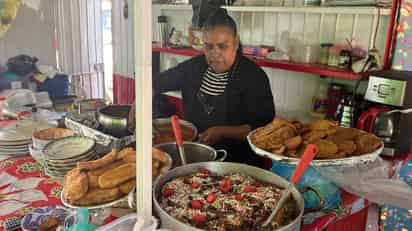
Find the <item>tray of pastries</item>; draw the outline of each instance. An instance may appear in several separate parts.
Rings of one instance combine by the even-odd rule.
[[[82,162],[78,162],[77,166],[65,175],[63,185],[63,190],[61,195],[61,199],[64,205],[71,208],[86,207],[90,209],[109,207],[116,205],[122,201],[126,201],[129,194],[133,193],[136,183],[136,151],[132,148],[125,148],[119,151],[114,150],[97,160]],[[153,179],[169,170],[172,164],[170,156],[166,153],[157,150],[153,150],[152,167],[153,165]]]
[[[284,162],[297,163],[307,144],[317,144],[320,150],[311,164],[315,166],[328,165],[346,165],[355,164],[361,162],[370,162],[376,159],[383,149],[383,142],[376,135],[354,128],[344,128],[339,126],[335,121],[323,120],[316,120],[309,123],[303,123],[299,121],[276,117],[272,122],[249,133],[247,139],[251,148],[256,154]]]

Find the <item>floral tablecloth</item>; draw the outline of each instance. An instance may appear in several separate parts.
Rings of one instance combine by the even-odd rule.
[[[61,182],[45,175],[41,165],[28,155],[18,157],[0,156],[0,231],[4,230],[2,224],[6,219],[23,216],[35,208],[53,205],[61,205],[60,194],[62,189]]]

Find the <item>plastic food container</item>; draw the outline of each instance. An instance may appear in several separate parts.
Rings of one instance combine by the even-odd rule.
[[[139,220],[137,219],[143,219],[141,216],[136,214],[137,213],[133,213],[122,217],[106,225],[100,227],[95,231],[132,231],[136,222]],[[150,221],[144,226],[143,231],[155,231],[158,225],[158,221],[156,218],[152,217]],[[167,231],[167,230],[162,229],[162,230]]]

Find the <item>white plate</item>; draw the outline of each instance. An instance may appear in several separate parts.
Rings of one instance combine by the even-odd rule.
[[[62,139],[56,140],[48,144],[44,149],[44,154],[47,159],[60,160],[64,160],[71,159],[82,156],[90,152],[95,146],[95,142],[93,139],[85,137],[68,137]]]
[[[363,164],[369,163],[374,161],[379,156],[382,151],[384,147],[383,142],[380,147],[380,148],[371,153],[357,156],[353,156],[344,158],[336,159],[312,160],[311,163],[312,166],[343,166],[341,165],[351,166],[362,163]],[[249,145],[254,152],[258,155],[282,162],[286,162],[292,164],[296,164],[301,158],[296,158],[290,157],[280,154],[272,153],[265,150],[261,149],[253,144],[251,140],[252,135],[257,131],[255,130],[248,134],[247,139]]]
[[[47,128],[51,128],[52,126],[51,125],[41,121],[25,120],[21,120],[15,123],[16,124],[9,125],[0,129],[0,140],[1,144],[14,143],[20,144],[20,142],[25,143],[30,143],[33,132]]]
[[[123,202],[128,202],[128,198],[132,196],[135,190],[135,188],[133,188],[128,194],[114,201],[106,203],[99,205],[83,206],[73,205],[68,202],[64,197],[64,193],[62,191],[61,196],[61,200],[64,206],[71,208],[86,208],[90,210],[93,209],[98,209],[114,207],[114,206],[119,204]]]

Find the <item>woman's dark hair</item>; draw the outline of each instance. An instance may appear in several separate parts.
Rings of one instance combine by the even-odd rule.
[[[226,9],[222,8],[218,8],[218,9],[211,13],[207,18],[203,25],[202,29],[205,30],[210,30],[215,28],[219,26],[223,26],[229,29],[236,38],[237,34],[238,36],[236,23],[234,20],[228,13]],[[239,41],[239,45],[238,50],[237,49],[238,54],[242,54],[242,45]]]
[[[228,14],[226,9],[222,8],[218,8],[218,9],[211,13],[207,18],[203,25],[203,29],[206,30],[214,29],[216,27],[220,26],[224,26],[228,28],[232,32],[234,36],[237,36],[237,29],[236,24],[232,17]]]

